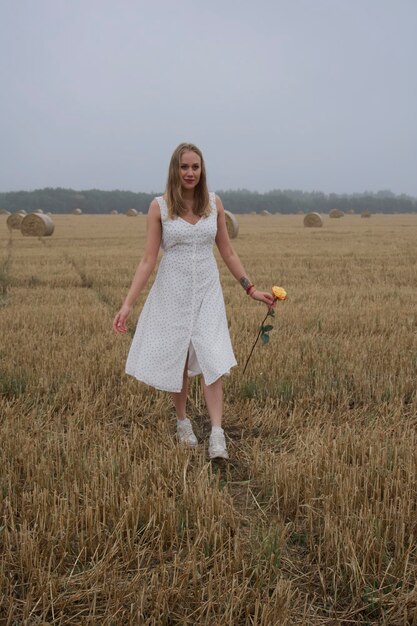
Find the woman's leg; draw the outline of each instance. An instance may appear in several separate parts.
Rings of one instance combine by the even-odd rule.
[[[188,364],[188,357],[187,355],[183,376],[183,385],[181,391],[177,393],[173,392],[170,394],[176,411],[177,419],[177,437],[179,441],[189,447],[194,448],[198,443],[197,439],[193,431],[190,420],[186,416],[186,407],[188,388],[188,374],[187,370]]]
[[[221,458],[228,459],[228,455],[224,432],[221,426],[222,422],[223,406],[223,398],[222,379],[220,378],[210,385],[206,385],[202,380],[204,394],[208,411],[210,417],[212,428],[211,434],[209,440],[209,455],[210,459]]]
[[[184,420],[186,417],[186,406],[188,390],[188,375],[187,371],[188,363],[188,357],[187,355],[183,376],[183,386],[181,392],[171,392],[170,394],[176,411],[177,419],[180,420]]]
[[[210,385],[206,385],[202,377],[202,382],[203,390],[208,412],[210,417],[212,427],[221,427],[222,423],[223,407],[223,397],[222,378],[220,378]]]

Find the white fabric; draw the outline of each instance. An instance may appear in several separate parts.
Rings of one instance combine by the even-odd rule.
[[[188,372],[190,376],[202,373],[205,383],[209,385],[228,372],[236,363],[230,339],[219,274],[213,250],[217,229],[217,211],[214,193],[209,193],[211,212],[207,218],[202,218],[194,225],[180,218],[169,219],[167,205],[162,196],[157,198],[161,213],[162,227],[162,247],[164,251],[155,280],[141,313],[130,349],[126,365],[126,373],[158,389],[173,392],[180,392],[183,384],[183,375],[187,354],[189,353]]]

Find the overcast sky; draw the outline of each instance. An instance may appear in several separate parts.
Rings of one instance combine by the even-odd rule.
[[[245,188],[253,190],[296,189],[343,193],[385,189],[417,196],[417,0],[0,0],[0,191],[54,187],[121,189],[150,192],[163,190],[170,156],[178,142],[195,142],[205,154],[210,188],[215,190]]]

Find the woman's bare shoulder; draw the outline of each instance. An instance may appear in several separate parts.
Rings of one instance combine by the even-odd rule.
[[[224,208],[220,197],[216,194],[215,195],[215,199],[217,210],[221,212],[222,211],[224,211]]]
[[[155,197],[151,202],[149,206],[148,212],[148,216],[152,219],[159,219],[159,221],[161,216],[160,211],[160,206],[157,198]]]

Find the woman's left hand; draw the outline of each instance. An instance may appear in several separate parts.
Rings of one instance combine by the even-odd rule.
[[[255,289],[251,291],[250,296],[252,298],[259,301],[263,302],[267,305],[269,309],[274,308],[276,304],[276,300],[273,294],[266,292],[259,291]]]

